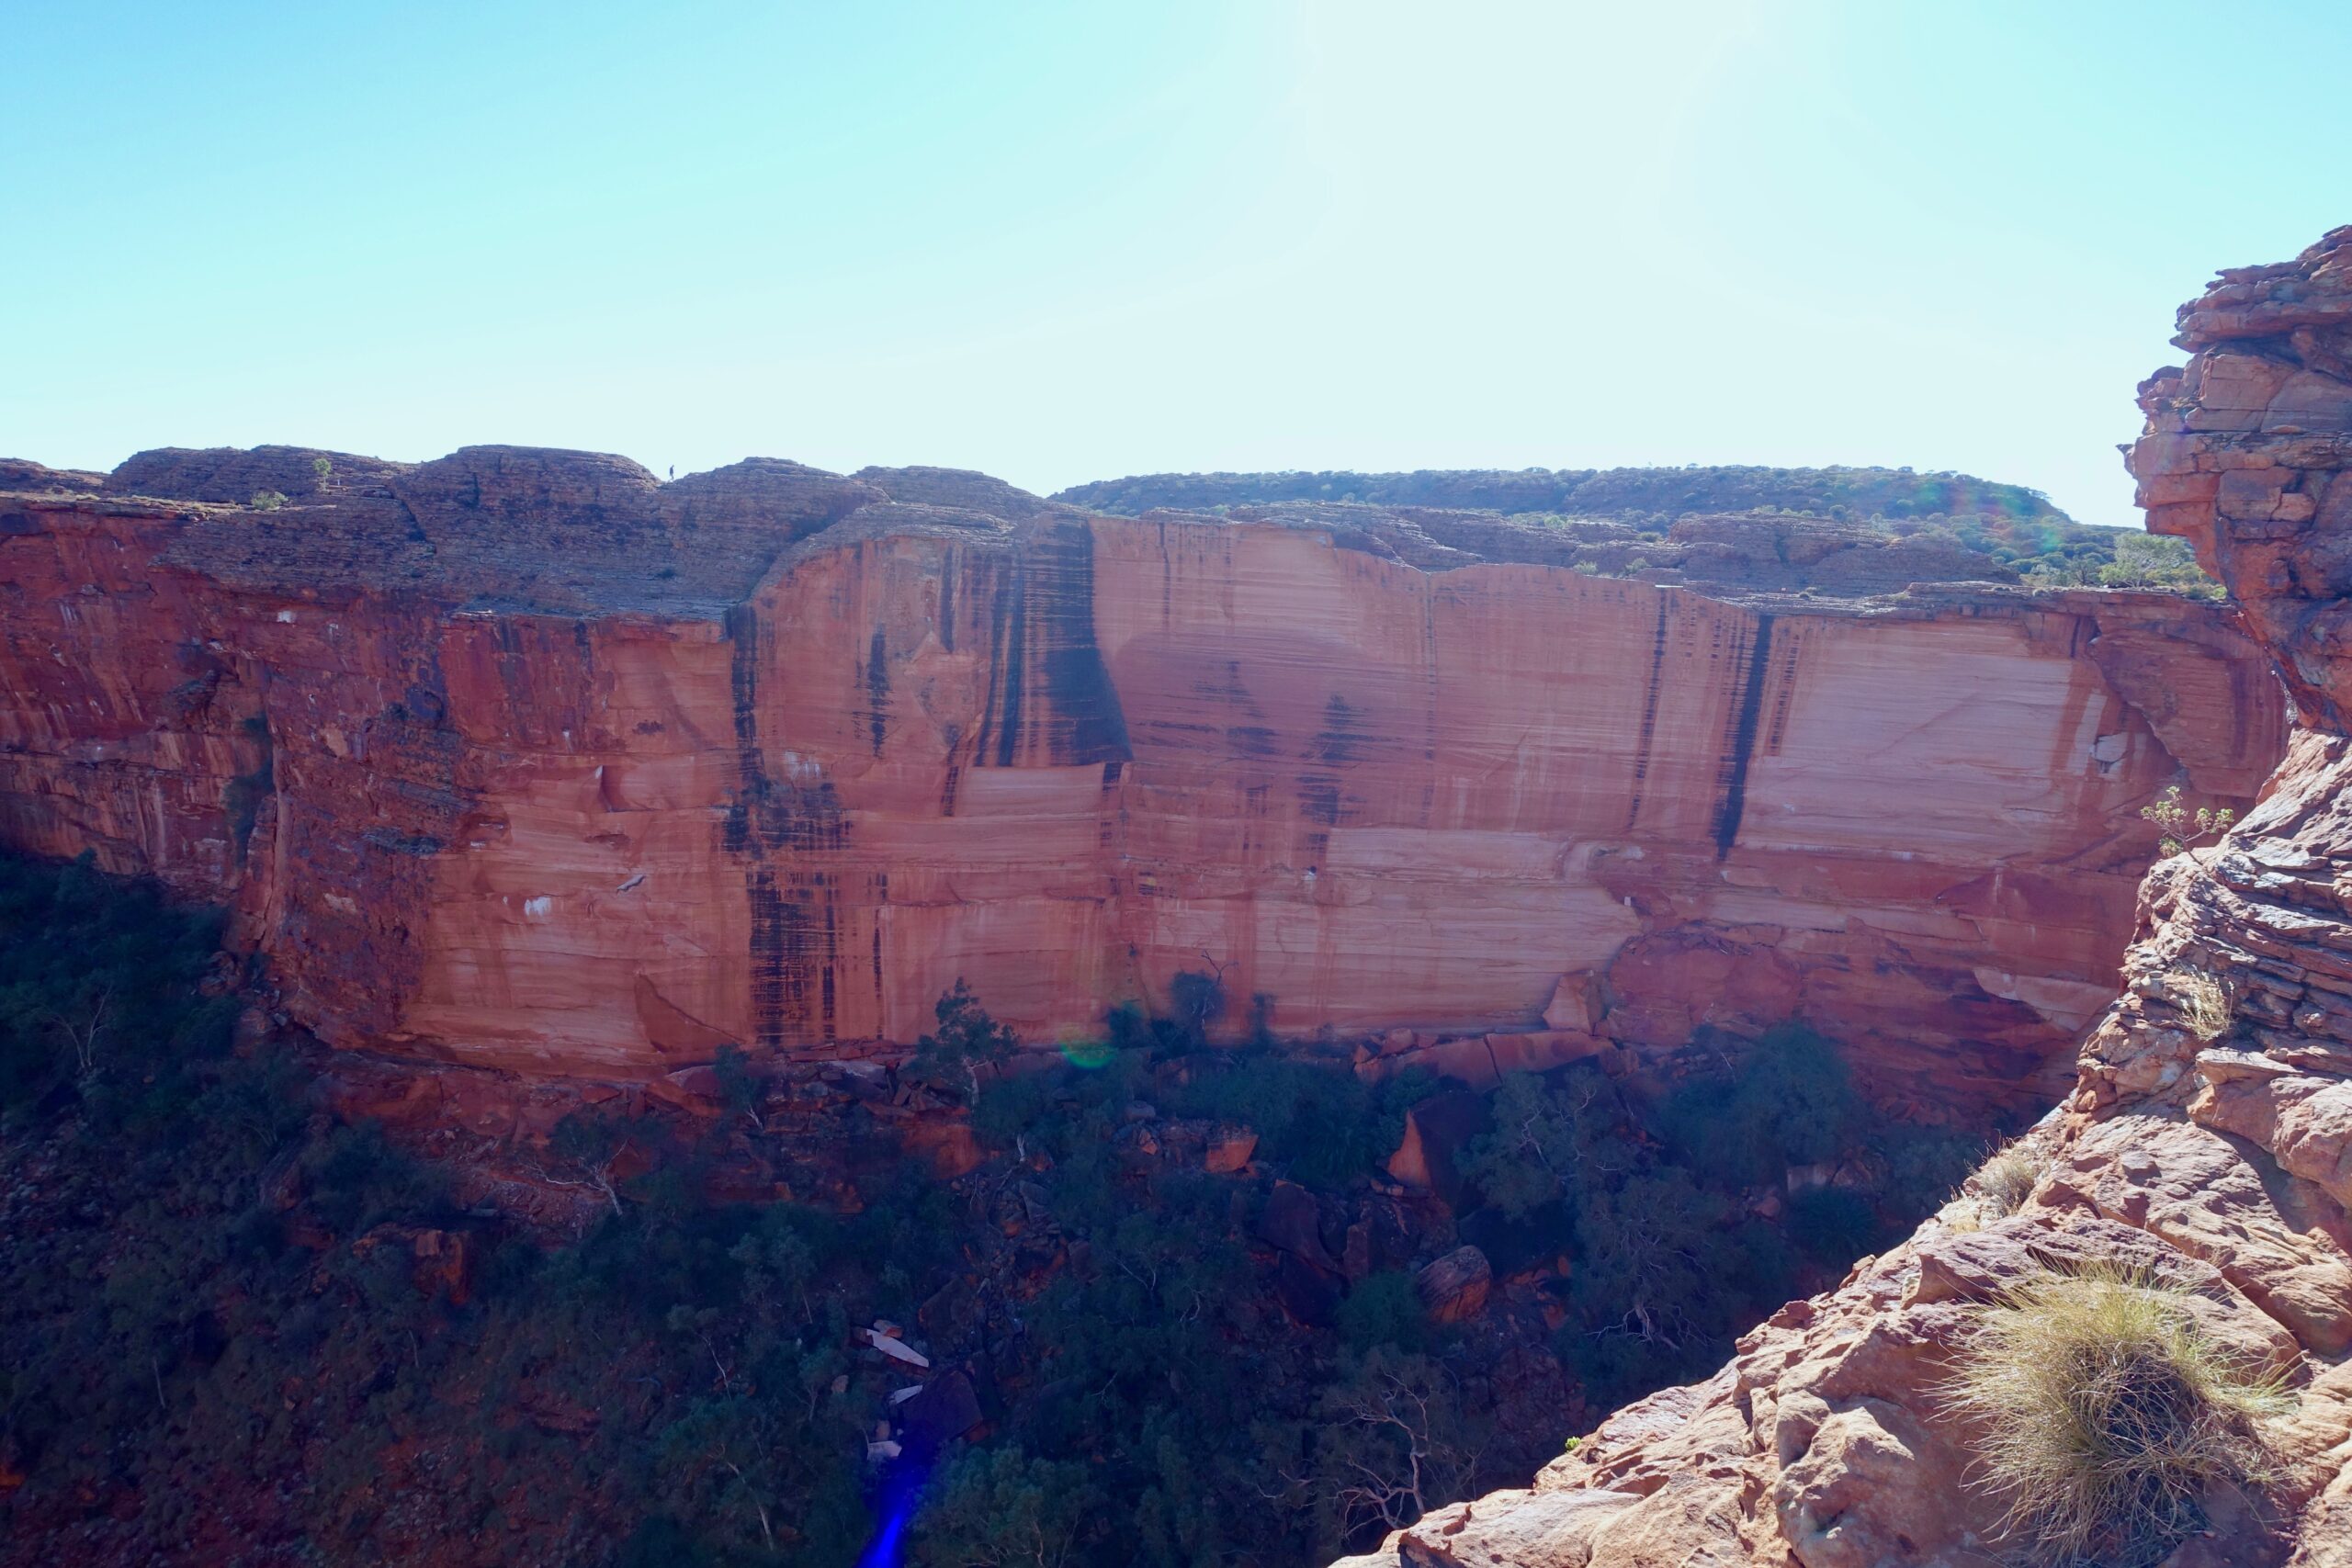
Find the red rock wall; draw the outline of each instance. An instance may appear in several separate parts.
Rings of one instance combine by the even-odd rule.
[[[1921,1097],[2011,1098],[2111,993],[2151,837],[2136,809],[2165,783],[2243,805],[2282,747],[2283,702],[2231,611],[2162,595],[1923,591],[1892,600],[1727,599],[1523,563],[1427,571],[1295,525],[876,505],[824,527],[892,479],[765,478],[831,496],[813,535],[755,560],[738,603],[616,601],[619,568],[565,554],[567,598],[455,561],[461,547],[518,551],[520,516],[421,470],[390,480],[407,501],[323,504],[304,514],[303,547],[322,558],[345,527],[356,565],[273,581],[252,513],[83,496],[0,501],[0,829],[11,842],[234,896],[294,1014],[336,1043],[527,1070],[639,1076],[708,1058],[722,1042],[819,1053],[917,1035],[957,976],[1037,1042],[1087,1031],[1112,1002],[1159,998],[1175,970],[1218,963],[1236,998],[1268,992],[1283,1032],[1536,1029],[1562,978],[1599,975],[1605,1032],[1643,1049],[1677,1046],[1702,1022],[1753,1030],[1798,1013],[1863,1046]],[[567,513],[567,526],[628,534],[640,480],[614,469]],[[462,491],[472,539],[435,522],[439,490]],[[356,523],[385,508],[384,544]]]

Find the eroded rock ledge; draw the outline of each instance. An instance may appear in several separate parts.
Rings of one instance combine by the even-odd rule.
[[[2204,1327],[2253,1361],[2285,1371],[2297,1402],[2280,1434],[2281,1476],[2268,1495],[2208,1498],[2212,1528],[2172,1553],[2172,1565],[2352,1562],[2352,661],[2343,645],[2352,581],[2352,231],[2344,229],[2287,265],[2232,270],[2181,313],[2179,342],[2194,357],[2143,385],[2148,428],[2131,457],[2154,528],[2188,537],[2279,660],[2301,713],[2295,739],[2259,806],[2219,848],[2167,860],[2146,879],[2124,994],[2084,1036],[2075,1089],[2030,1137],[2041,1175],[2019,1210],[2001,1218],[1973,1197],[1958,1200],[1893,1252],[1861,1263],[1839,1292],[1789,1306],[1740,1342],[1738,1357],[1707,1383],[1665,1392],[1619,1413],[1520,1493],[1500,1494],[1438,1511],[1358,1562],[1559,1565],[1801,1563],[1806,1568],[1980,1563],[1996,1556],[1998,1503],[1967,1485],[1972,1439],[1933,1396],[1979,1303],[2052,1259],[2114,1259],[2195,1288]],[[2197,976],[2219,980],[2232,1005],[2218,1034],[2193,1019]]]

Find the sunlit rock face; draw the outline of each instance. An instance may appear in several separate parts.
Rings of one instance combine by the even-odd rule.
[[[2341,637],[2352,599],[2352,231],[2341,229],[2290,264],[2230,270],[2178,317],[2188,367],[2160,371],[2141,388],[2147,429],[2130,457],[2153,528],[2189,538],[2278,663],[2298,713],[2288,750],[2255,808],[2220,845],[2163,861],[2146,877],[2122,994],[2082,1037],[2075,1087],[2027,1139],[2033,1188],[2011,1214],[1974,1194],[1960,1198],[1885,1256],[1862,1260],[1841,1290],[1786,1307],[1738,1342],[1736,1357],[1709,1382],[1657,1394],[1616,1414],[1521,1491],[1439,1510],[1351,1564],[1493,1562],[1547,1563],[1961,1564],[2018,1558],[2031,1543],[2003,1535],[2003,1499],[1974,1484],[1980,1438],[1936,1392],[1968,1355],[1975,1313],[2048,1269],[2114,1268],[2186,1290],[2201,1332],[2241,1365],[2282,1376],[2293,1407],[2271,1430],[2275,1474],[2198,1498],[2208,1527],[2170,1551],[2167,1568],[2314,1568],[2352,1561],[2352,664]]]
[[[1909,583],[1923,567],[1968,568],[1855,528],[1770,518],[1694,520],[1675,584],[1584,574],[1557,564],[1556,533],[1496,514],[1309,506],[1102,517],[949,469],[868,470],[852,479],[766,459],[663,484],[625,458],[477,447],[424,466],[265,447],[141,455],[105,481],[27,468],[0,509],[0,829],[11,843],[234,897],[243,939],[266,953],[287,1011],[336,1043],[508,1068],[632,1077],[708,1059],[723,1043],[819,1055],[914,1039],[958,976],[1036,1043],[1091,1028],[1111,1004],[1159,999],[1177,970],[1217,967],[1236,999],[1265,994],[1281,1033],[1489,1035],[1485,1071],[1590,1054],[1596,1035],[1644,1053],[1802,1016],[1855,1046],[1884,1094],[1933,1107],[2030,1099],[2052,1054],[2110,998],[2152,836],[2137,809],[2168,783],[2202,803],[2245,805],[2283,745],[2283,699],[2233,610],[2173,596]],[[291,498],[274,511],[224,503],[265,487]]]

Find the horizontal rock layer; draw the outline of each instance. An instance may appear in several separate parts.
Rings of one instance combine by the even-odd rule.
[[[414,467],[266,447],[253,454],[145,454],[106,482],[28,486],[0,504],[0,836],[235,900],[244,938],[267,954],[287,1010],[334,1043],[497,1067],[636,1077],[708,1059],[724,1043],[812,1055],[918,1035],[957,977],[1036,1043],[1088,1031],[1112,1003],[1158,1000],[1178,969],[1218,966],[1236,1001],[1263,992],[1281,1032],[1523,1030],[1667,1050],[1706,1023],[1749,1032],[1797,1014],[1859,1045],[1883,1089],[1973,1107],[2016,1096],[2109,995],[2152,837],[2137,808],[2168,783],[2212,803],[2245,803],[2283,744],[2277,682],[2228,609],[2172,596],[1943,586],[1867,598],[1800,592],[1808,561],[1836,583],[1883,583],[1859,532],[1755,521],[1771,576],[1741,586],[1736,526],[1709,521],[1715,586],[1662,586],[1544,565],[1554,535],[1491,514],[1261,508],[1249,518],[1094,516],[953,470],[870,470],[851,479],[764,459],[663,485],[625,459],[488,447]],[[220,502],[251,483],[311,477],[291,503],[266,512]]]

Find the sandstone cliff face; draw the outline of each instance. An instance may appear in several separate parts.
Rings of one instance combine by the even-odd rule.
[[[1889,1094],[1970,1107],[2056,1093],[2034,1076],[2109,996],[2151,834],[2136,812],[2163,785],[2243,805],[2279,752],[2284,705],[2232,610],[2165,595],[1901,586],[1923,563],[1868,531],[1702,519],[1666,583],[1564,570],[1558,533],[1485,513],[1265,507],[1240,518],[1094,515],[947,469],[869,470],[851,479],[767,459],[664,484],[624,458],[487,447],[413,467],[336,455],[322,488],[305,451],[143,454],[104,485],[29,482],[0,505],[0,826],[9,842],[232,897],[292,1016],[339,1045],[526,1071],[643,1078],[710,1058],[723,1043],[821,1056],[913,1040],[958,976],[1037,1044],[1091,1028],[1110,1003],[1158,999],[1176,970],[1218,964],[1234,997],[1269,994],[1279,1032],[1390,1032],[1384,1048],[1476,1078],[1609,1045],[1669,1050],[1704,1023],[1751,1032],[1799,1013],[1859,1047]],[[296,499],[275,512],[223,504],[267,481]]]
[[[2218,1339],[2288,1377],[2296,1407],[2278,1430],[2279,1478],[2267,1495],[2207,1498],[2212,1529],[2173,1551],[2171,1564],[2352,1563],[2352,671],[2339,641],[2352,575],[2352,228],[2283,265],[2233,270],[2182,311],[2180,342],[2195,357],[2143,386],[2148,428],[2131,457],[2154,527],[2189,538],[2279,659],[2301,715],[2295,738],[2262,803],[2219,848],[2167,860],[2148,876],[2124,994],[2084,1037],[2076,1088],[2028,1140],[2041,1175],[2019,1211],[2004,1218],[1974,1196],[1958,1200],[1891,1254],[1861,1263],[1838,1292],[1789,1306],[1741,1342],[1736,1359],[1706,1384],[1660,1393],[1616,1415],[1522,1493],[1502,1494],[1436,1512],[1363,1562],[1942,1564],[1984,1562],[1998,1551],[1999,1503],[1967,1485],[1973,1439],[1932,1393],[1970,1330],[1971,1309],[2052,1260],[2115,1260],[2193,1288],[2202,1325]],[[2194,1018],[2199,976],[2219,980],[2231,1004],[2218,1032]]]

